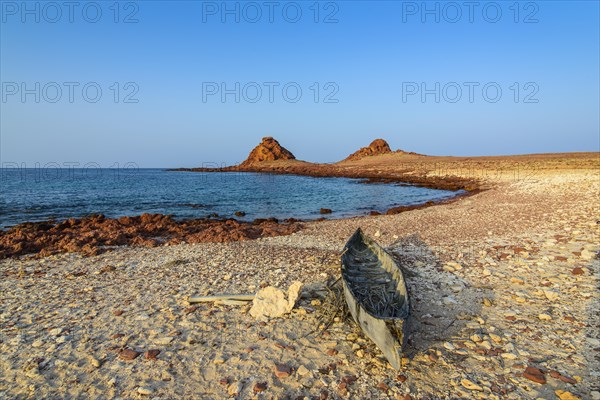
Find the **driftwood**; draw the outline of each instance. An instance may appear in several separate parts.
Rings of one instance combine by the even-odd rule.
[[[243,305],[254,300],[255,294],[222,294],[224,295],[206,296],[190,296],[188,300],[189,303],[214,302],[215,304],[238,305]]]

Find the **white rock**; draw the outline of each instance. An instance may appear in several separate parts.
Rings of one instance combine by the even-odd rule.
[[[55,328],[51,330],[50,329],[49,334],[53,336],[57,336],[61,334],[62,332],[62,328]]]
[[[152,388],[148,387],[139,387],[137,390],[138,393],[142,395],[151,395],[154,391]]]
[[[258,292],[253,300],[253,304],[250,310],[250,315],[257,319],[262,319],[280,317],[291,312],[300,294],[302,283],[298,281],[296,281],[289,287],[286,300],[285,293],[281,290],[272,286],[265,287]]]
[[[155,338],[152,342],[158,345],[166,345],[170,344],[173,340],[173,337],[161,337],[159,338]]]
[[[538,318],[543,321],[548,321],[552,320],[552,317],[550,315],[543,313],[542,313],[538,315]]]
[[[556,300],[559,298],[559,294],[557,291],[549,290],[543,290],[544,296],[549,300],[554,301],[552,300]]]

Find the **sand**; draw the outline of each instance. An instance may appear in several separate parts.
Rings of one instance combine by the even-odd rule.
[[[304,229],[291,235],[240,242],[183,244],[152,248],[122,247],[91,258],[72,253],[38,259],[27,257],[0,260],[0,398],[196,399],[201,398],[376,398],[411,399],[480,398],[537,399],[600,398],[599,220],[600,175],[597,161],[575,161],[534,169],[530,174],[486,174],[484,181],[490,189],[452,203],[397,214],[307,223]],[[190,305],[186,300],[191,294],[249,293],[267,284],[286,289],[296,279],[311,287],[318,287],[339,278],[339,253],[348,237],[359,226],[396,256],[410,273],[407,277],[412,303],[410,337],[402,370],[392,370],[380,353],[351,322],[337,321],[322,334],[315,332],[323,300],[307,292],[290,315],[267,322],[256,321],[249,313],[249,306]],[[486,163],[477,173],[495,170]],[[474,170],[466,169],[455,174],[472,175]]]

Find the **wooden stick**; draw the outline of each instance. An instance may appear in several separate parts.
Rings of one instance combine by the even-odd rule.
[[[243,301],[248,302],[253,300],[255,296],[254,294],[222,294],[224,295],[206,296],[190,296],[188,300],[189,303],[212,302],[230,300],[239,301]]]

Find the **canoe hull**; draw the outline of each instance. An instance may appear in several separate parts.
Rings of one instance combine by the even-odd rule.
[[[367,337],[375,343],[396,371],[402,367],[402,351],[406,342],[409,310],[408,301],[408,295],[402,274],[400,269],[389,255],[374,242],[364,235],[361,231],[357,230],[346,246],[345,256],[349,249],[358,242],[362,245],[366,244],[369,251],[374,254],[378,261],[378,269],[391,278],[398,292],[394,298],[398,302],[397,311],[385,315],[379,314],[361,302],[352,289],[356,290],[358,284],[362,290],[363,281],[356,278],[357,265],[350,265],[352,260],[347,258],[352,256],[342,257],[342,278],[345,299],[348,305],[350,313]],[[370,275],[366,274],[365,279],[369,279]],[[380,273],[378,279],[382,279]]]

